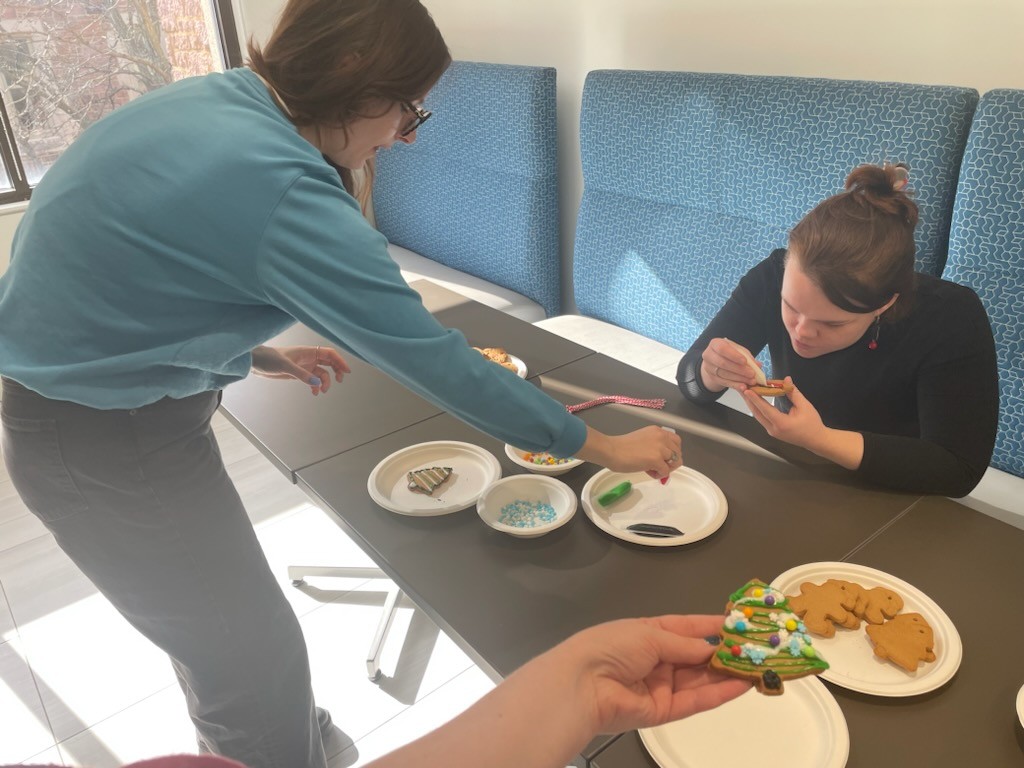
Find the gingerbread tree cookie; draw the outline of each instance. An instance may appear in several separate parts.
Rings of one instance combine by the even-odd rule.
[[[721,647],[712,656],[709,667],[730,675],[754,680],[760,693],[779,696],[783,691],[783,680],[818,674],[830,666],[817,653],[803,623],[791,610],[783,593],[756,579],[749,582],[730,596],[726,608],[726,614],[720,634],[722,640]]]

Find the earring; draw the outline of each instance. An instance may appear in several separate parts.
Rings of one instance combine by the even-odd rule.
[[[876,315],[874,323],[874,335],[867,345],[870,350],[875,350],[878,346],[878,340],[880,328],[880,315]]]

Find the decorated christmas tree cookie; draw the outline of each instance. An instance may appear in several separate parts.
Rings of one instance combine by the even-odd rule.
[[[828,663],[818,655],[803,623],[790,609],[786,598],[781,592],[758,580],[752,580],[731,595],[726,607],[726,614],[720,634],[721,644],[711,658],[710,667],[730,675],[753,680],[761,693],[771,695],[783,694],[783,681],[820,673],[829,667]]]

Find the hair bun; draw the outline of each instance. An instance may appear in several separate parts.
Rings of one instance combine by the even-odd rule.
[[[847,177],[845,187],[848,191],[860,191],[878,197],[885,197],[897,193],[905,193],[909,187],[910,177],[909,166],[903,163],[886,163],[882,165],[866,164],[856,167]]]

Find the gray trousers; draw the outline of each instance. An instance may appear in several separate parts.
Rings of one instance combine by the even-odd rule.
[[[105,411],[47,399],[5,378],[2,406],[2,453],[14,486],[28,507],[52,533],[61,548],[132,625],[171,657],[202,747],[255,768],[325,768],[326,760],[315,712],[306,647],[297,618],[273,576],[238,495],[225,470],[210,422],[220,398],[214,391],[179,400],[167,399],[138,409]],[[110,670],[110,674],[131,674],[131,670]]]

